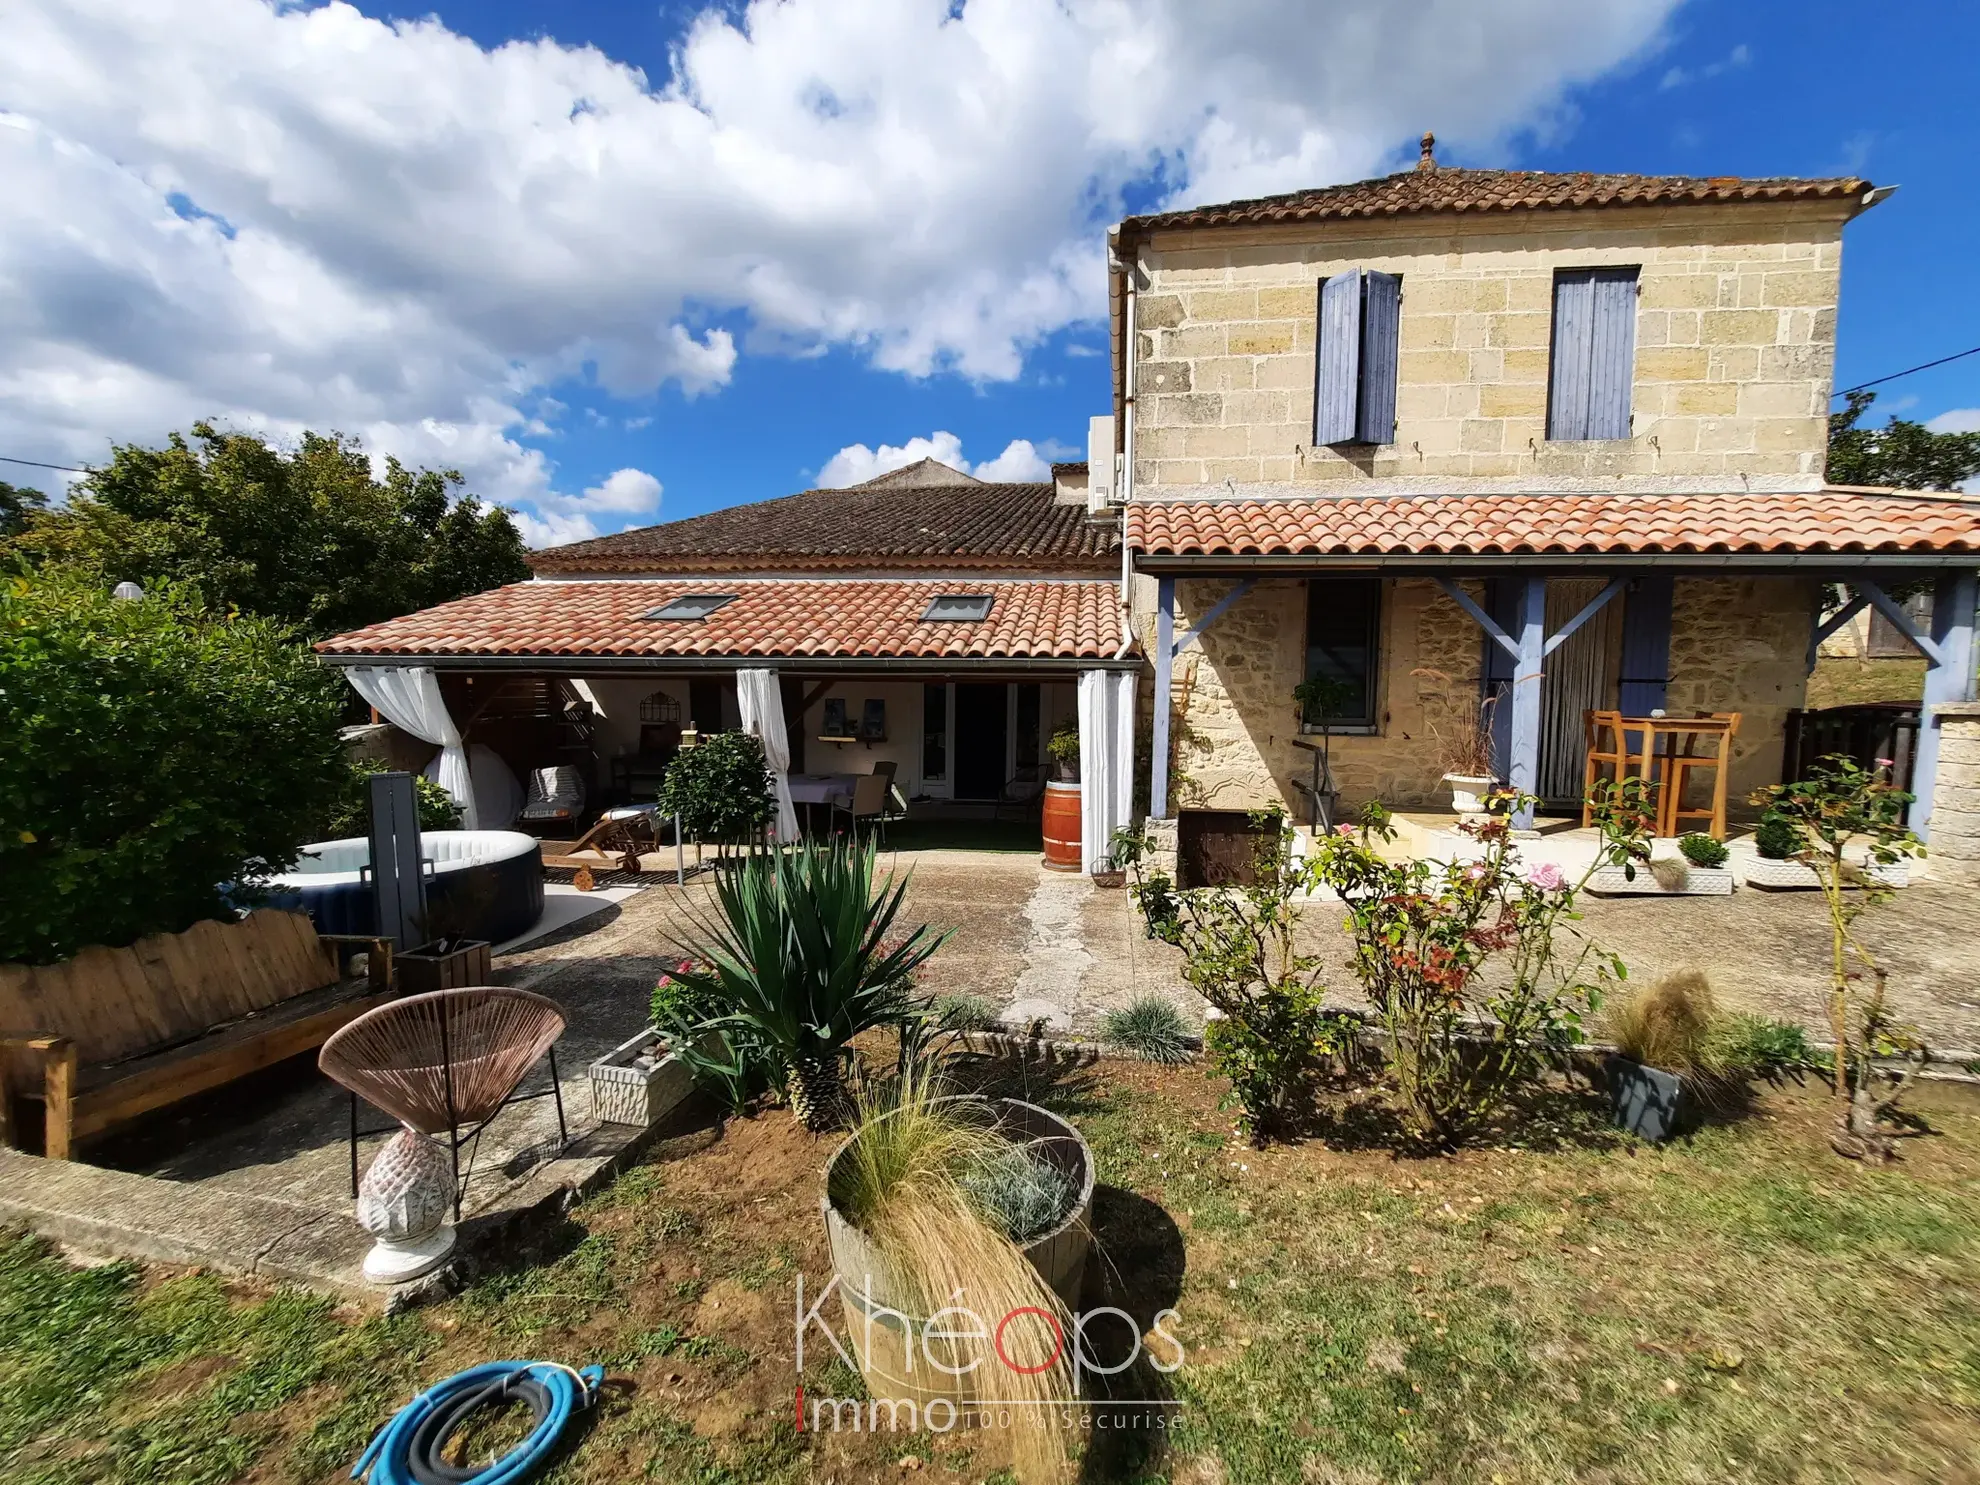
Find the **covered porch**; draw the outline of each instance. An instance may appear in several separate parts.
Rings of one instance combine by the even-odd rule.
[[[1687,791],[1674,831],[1707,829],[1715,794],[1724,800],[1723,836],[1751,821],[1747,796],[1805,762],[1795,730],[1823,638],[1864,610],[1877,612],[1924,657],[1922,726],[1912,754],[1913,829],[1930,838],[1941,755],[1940,709],[1974,696],[1975,537],[1980,537],[1980,505],[1960,498],[1834,490],[1801,496],[1608,497],[1573,531],[1567,521],[1595,498],[1427,497],[1171,503],[1130,508],[1130,537],[1148,601],[1154,673],[1150,815],[1161,820],[1279,805],[1304,823],[1372,801],[1430,820],[1453,807],[1444,778],[1448,742],[1488,705],[1494,778],[1539,802],[1538,815],[1578,822],[1589,775],[1614,776],[1614,763],[1590,763],[1591,714],[1621,714],[1625,745],[1595,733],[1595,753],[1620,753],[1663,792]],[[1667,767],[1684,722],[1717,714],[1727,732],[1723,766]],[[1904,600],[1921,590],[1933,594],[1930,623],[1920,627]],[[1318,677],[1326,705],[1296,704],[1293,689]]]

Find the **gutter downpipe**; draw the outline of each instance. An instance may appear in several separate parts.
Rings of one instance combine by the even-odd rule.
[[[1121,465],[1114,488],[1118,494],[1120,507],[1122,561],[1120,598],[1124,639],[1122,655],[1132,642],[1131,621],[1131,582],[1134,571],[1127,527],[1127,507],[1133,494],[1135,405],[1134,358],[1136,328],[1136,284],[1132,259],[1123,256],[1122,249],[1130,246],[1129,239],[1116,235],[1114,253],[1117,270],[1123,278],[1123,339],[1120,372],[1122,387]]]

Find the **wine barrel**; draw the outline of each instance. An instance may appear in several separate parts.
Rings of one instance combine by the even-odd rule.
[[[1043,807],[1043,864],[1047,869],[1075,872],[1082,868],[1081,786],[1077,783],[1047,782]]]

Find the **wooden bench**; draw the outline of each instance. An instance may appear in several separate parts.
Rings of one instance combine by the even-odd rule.
[[[77,1143],[153,1111],[316,1048],[343,1024],[392,998],[392,941],[359,936],[320,936],[305,915],[264,909],[234,923],[202,922],[180,934],[151,936],[125,949],[92,948],[59,965],[0,967],[0,1144],[13,1144],[11,1103],[15,1097],[43,1103],[44,1152],[49,1158],[70,1159]],[[364,978],[343,978],[344,951],[358,947],[370,954]]]

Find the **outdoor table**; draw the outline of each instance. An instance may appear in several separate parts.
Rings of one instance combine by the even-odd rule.
[[[1719,840],[1725,837],[1725,771],[1729,763],[1731,739],[1738,727],[1737,717],[1623,716],[1620,720],[1625,739],[1641,733],[1642,749],[1634,754],[1637,775],[1657,786],[1657,836],[1675,835],[1685,769],[1673,765],[1677,759],[1693,756],[1690,751],[1700,740],[1716,739],[1716,753],[1696,755],[1696,766],[1714,767],[1716,774],[1709,833]]]
[[[846,773],[798,773],[789,775],[788,782],[794,806],[825,806],[828,810],[851,809],[857,775]],[[812,817],[808,807],[806,813],[808,823]]]

